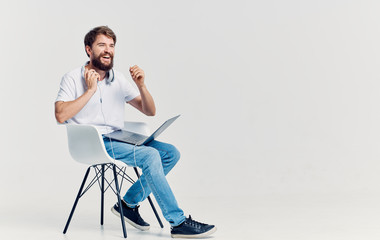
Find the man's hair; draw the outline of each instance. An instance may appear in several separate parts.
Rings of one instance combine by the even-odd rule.
[[[114,32],[107,26],[98,26],[100,27],[96,27],[91,30],[85,35],[84,42],[85,47],[89,45],[92,49],[92,45],[95,41],[96,37],[100,34],[102,34],[113,39],[115,45],[116,43],[116,36]],[[85,49],[87,56],[89,56],[89,55]]]

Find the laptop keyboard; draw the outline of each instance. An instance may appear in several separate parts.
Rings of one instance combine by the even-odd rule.
[[[146,136],[145,136],[138,134],[132,133],[126,137],[124,138],[127,140],[129,140],[135,142],[139,142],[146,139]]]

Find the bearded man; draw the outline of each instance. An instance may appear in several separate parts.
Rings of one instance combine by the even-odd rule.
[[[190,217],[185,217],[184,212],[179,206],[173,193],[165,177],[178,161],[180,157],[179,151],[172,145],[154,140],[145,145],[137,146],[123,142],[111,140],[103,135],[122,129],[124,125],[124,108],[126,103],[131,105],[144,114],[150,116],[154,116],[156,112],[155,103],[145,84],[145,72],[136,65],[129,68],[130,74],[138,90],[133,87],[121,73],[113,69],[113,61],[115,50],[116,36],[112,30],[106,26],[99,26],[87,33],[84,40],[85,50],[90,60],[82,66],[67,73],[63,76],[55,103],[55,117],[59,123],[84,124],[94,125],[102,135],[106,150],[110,156],[125,163],[130,166],[136,166],[142,169],[142,176],[128,190],[124,196],[120,207],[117,202],[110,210],[119,217],[122,210],[125,221],[138,229],[145,231],[149,229],[150,225],[142,219],[138,211],[139,203],[143,201],[152,193],[155,197],[164,217],[171,224],[171,236],[192,238],[208,236],[217,230],[215,226],[197,222]]]

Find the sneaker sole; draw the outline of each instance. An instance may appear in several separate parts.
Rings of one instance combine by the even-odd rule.
[[[214,233],[215,231],[216,233],[217,228],[215,227],[206,232],[199,234],[190,235],[178,234],[171,234],[171,237],[174,238],[202,238],[210,235]]]
[[[146,231],[150,229],[150,226],[142,226],[137,224],[130,220],[126,217],[124,215],[124,218],[125,222],[126,222],[136,228],[142,231]],[[119,212],[117,211],[112,207],[111,210],[111,212],[120,218],[121,217]]]

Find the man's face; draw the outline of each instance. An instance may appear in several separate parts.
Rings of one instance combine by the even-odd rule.
[[[113,39],[105,35],[101,34],[97,35],[96,39],[91,48],[87,49],[90,56],[90,60],[93,66],[101,70],[105,71],[109,71],[113,66],[114,49],[115,45]]]

